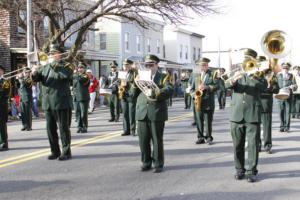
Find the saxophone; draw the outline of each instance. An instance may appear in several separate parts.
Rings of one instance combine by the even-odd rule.
[[[202,111],[201,110],[202,98],[203,94],[203,90],[199,89],[198,88],[195,92],[195,101],[194,99],[195,106],[195,110],[198,112]],[[207,74],[205,74],[205,75],[199,86],[200,86],[204,84],[204,80],[206,79]]]
[[[126,81],[122,80],[121,83],[121,84],[118,91],[119,97],[119,99],[123,99],[125,96],[126,85]]]
[[[202,111],[201,110],[202,99],[203,91],[199,89],[200,90],[196,90],[195,93],[195,101],[194,99],[195,106],[195,110],[198,112]]]

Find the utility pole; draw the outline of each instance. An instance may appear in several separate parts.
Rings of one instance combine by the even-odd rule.
[[[27,67],[31,68],[31,63],[30,59],[31,55],[30,53],[32,52],[32,19],[31,21],[32,17],[32,0],[27,0]]]

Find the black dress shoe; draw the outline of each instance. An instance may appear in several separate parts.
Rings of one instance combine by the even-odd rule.
[[[141,171],[149,171],[151,168],[151,166],[142,165],[141,167]]]
[[[234,177],[236,180],[240,180],[244,179],[245,175],[245,173],[243,173],[239,172],[235,174]]]
[[[48,160],[54,160],[58,158],[59,156],[60,155],[51,154],[48,156]]]
[[[130,132],[132,133],[132,136],[137,136],[137,135],[134,131]]]
[[[108,120],[108,122],[114,122],[116,120],[112,118],[113,119]]]
[[[194,143],[199,144],[204,144],[205,142],[205,140],[204,139],[200,139],[200,138]]]
[[[256,182],[256,175],[247,175],[247,180],[249,183]]]
[[[31,131],[33,129],[31,128],[27,128],[26,131]]]
[[[28,128],[23,127],[21,130],[22,131],[24,131]]]
[[[76,133],[81,133],[81,128],[79,128]]]
[[[131,134],[128,133],[125,133],[121,134],[121,136],[127,136]]]
[[[58,160],[61,161],[63,161],[68,160],[72,158],[71,154],[66,154],[68,155],[63,155],[59,156]]]
[[[279,132],[280,130],[280,132],[284,132],[284,128],[280,128]]]
[[[153,173],[160,173],[164,170],[163,169],[162,167],[156,167],[158,168],[154,168]]]
[[[119,121],[118,117],[116,120],[115,118],[115,122],[119,122]]]
[[[209,137],[206,141],[208,145],[212,145],[213,143],[212,144],[212,139],[210,138]]]
[[[3,145],[0,147],[0,151],[8,151],[9,150],[8,145]]]
[[[285,128],[284,131],[285,132],[289,132],[289,128]]]
[[[191,125],[192,126],[196,126],[196,122],[192,122]]]
[[[267,146],[266,148],[265,146],[265,152],[268,154],[272,154],[271,147]]]
[[[82,128],[81,133],[87,133],[87,129],[83,129]]]

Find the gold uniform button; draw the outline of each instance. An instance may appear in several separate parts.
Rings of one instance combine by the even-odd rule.
[[[245,103],[245,101],[242,102]]]

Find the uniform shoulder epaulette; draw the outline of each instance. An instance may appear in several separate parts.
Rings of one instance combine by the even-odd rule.
[[[75,67],[72,63],[67,62],[65,65],[65,67],[69,68],[70,70],[74,71]]]
[[[11,88],[11,84],[9,80],[4,80],[3,84],[3,88],[6,89],[10,89]]]

